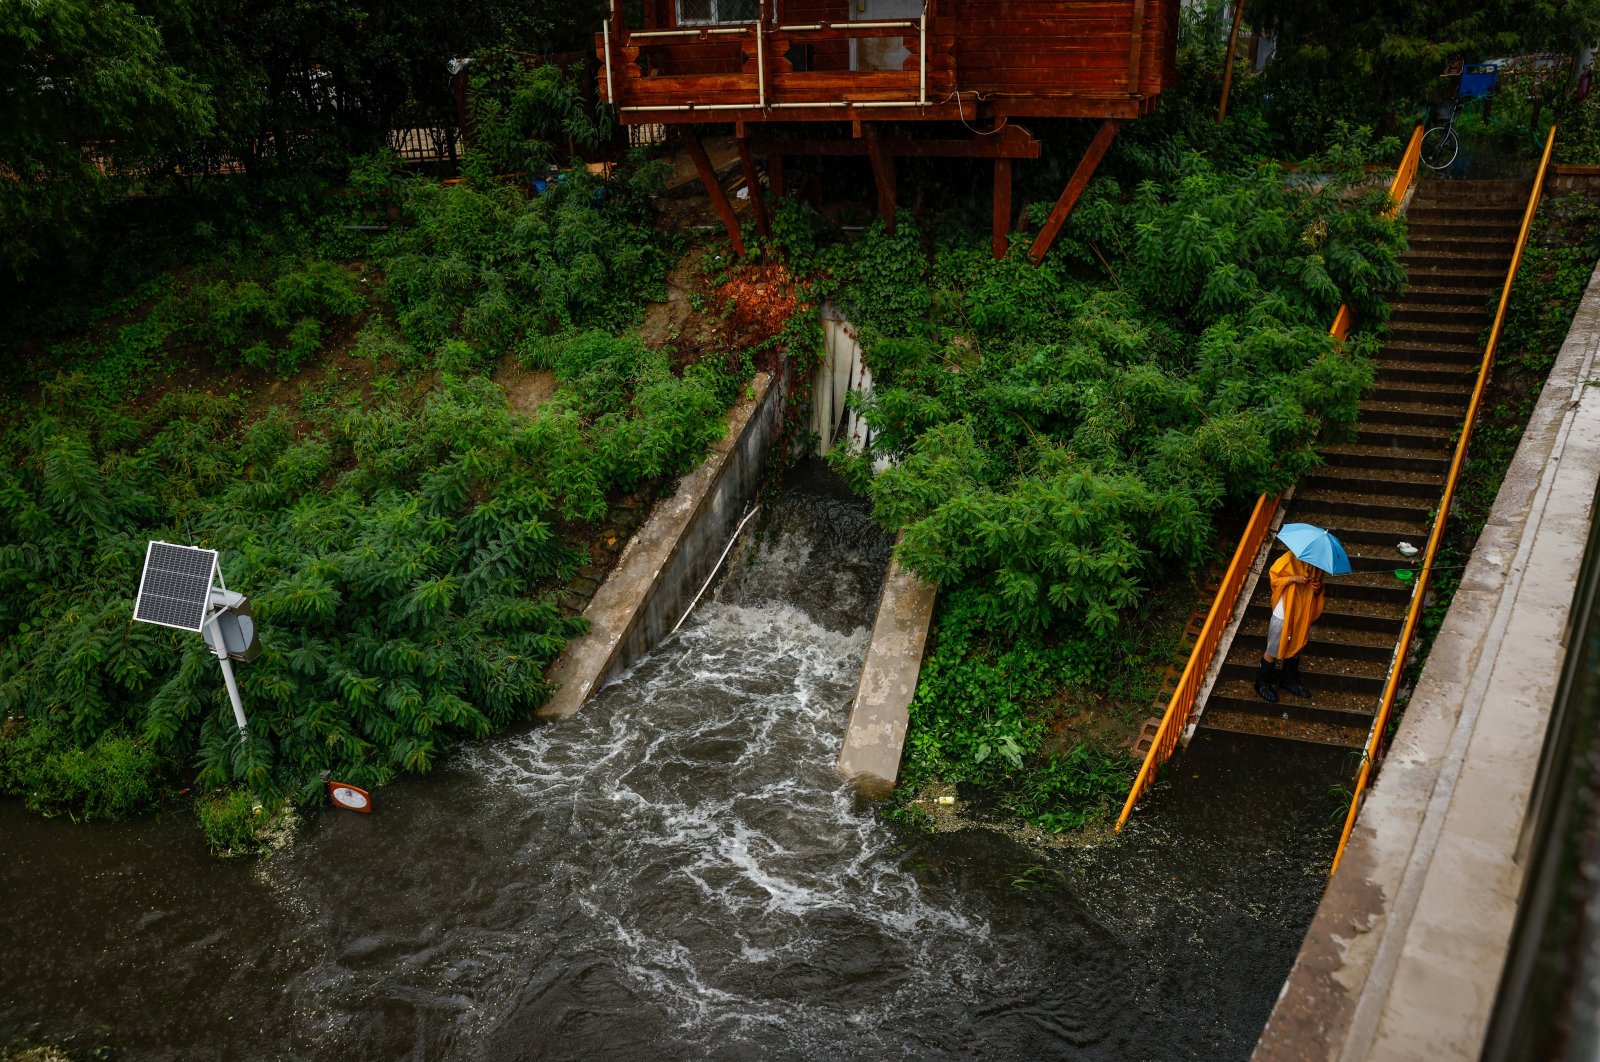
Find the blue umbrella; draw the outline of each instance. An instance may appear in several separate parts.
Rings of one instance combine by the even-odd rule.
[[[1276,536],[1299,560],[1312,565],[1332,575],[1350,574],[1352,568],[1345,550],[1337,538],[1323,528],[1303,523],[1284,524]]]

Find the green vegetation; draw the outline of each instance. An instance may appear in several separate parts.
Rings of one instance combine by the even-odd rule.
[[[1323,141],[1340,123],[1359,123],[1392,132],[1410,127],[1428,99],[1435,99],[1444,83],[1442,76],[1451,60],[1477,61],[1547,51],[1573,58],[1600,35],[1600,4],[1592,0],[1510,0],[1473,4],[1420,0],[1395,5],[1375,0],[1251,0],[1246,9],[1248,23],[1275,37],[1274,60],[1258,75],[1243,77],[1237,98],[1242,105],[1258,111],[1286,149],[1302,152]],[[1574,99],[1571,76],[1563,79],[1561,98]],[[1518,92],[1513,85],[1496,95],[1511,102]]]
[[[1354,421],[1360,396],[1372,381],[1370,334],[1336,346],[1327,329],[1342,301],[1370,326],[1387,319],[1386,293],[1401,286],[1402,226],[1385,217],[1386,190],[1361,170],[1368,157],[1394,156],[1398,148],[1348,131],[1335,149],[1306,164],[1315,180],[1288,180],[1280,168],[1255,158],[1230,168],[1172,145],[1138,145],[1149,156],[1174,159],[1174,176],[1125,189],[1109,178],[1093,184],[1042,268],[1031,266],[1019,245],[1005,261],[992,262],[985,239],[969,231],[940,231],[931,262],[921,252],[922,236],[904,221],[894,236],[877,227],[845,253],[816,241],[792,206],[780,220],[778,236],[794,267],[846,304],[863,337],[876,389],[859,407],[873,433],[868,452],[835,451],[834,463],[873,502],[875,519],[903,536],[899,557],[943,590],[933,648],[916,695],[903,777],[910,788],[932,778],[987,785],[1011,808],[1052,829],[1077,825],[1127,784],[1126,757],[1117,740],[1067,743],[1052,738],[1052,724],[1075,694],[1116,691],[1142,714],[1151,692],[1145,673],[1172,646],[1152,644],[1145,632],[1150,588],[1180,582],[1213,553],[1213,518],[1226,506],[1241,507],[1261,491],[1281,489],[1317,462],[1315,445]]]
[[[88,746],[75,746],[53,731],[49,723],[26,726],[11,722],[0,733],[0,791],[21,796],[30,810],[49,813],[62,809],[75,809],[78,817],[86,820],[123,818],[151,807],[158,798],[158,782],[162,767],[161,759],[141,740],[116,731],[101,732]]]
[[[293,4],[244,4],[242,0],[138,2],[127,0],[53,0],[0,5],[0,171],[19,178],[0,181],[0,275],[43,277],[92,267],[103,252],[104,224],[127,193],[139,193],[181,213],[195,196],[221,192],[206,176],[226,165],[246,170],[255,207],[277,196],[314,194],[321,179],[340,179],[352,157],[379,149],[392,128],[453,124],[455,108],[445,64],[452,58],[506,56],[585,48],[603,9],[593,0],[471,0],[450,6],[397,0],[302,0]]]
[[[361,262],[334,262],[315,253],[339,233],[287,231],[236,263],[218,255],[91,313],[94,328],[58,339],[16,387],[38,387],[36,399],[13,409],[4,431],[0,489],[0,709],[15,719],[0,747],[0,790],[23,795],[32,806],[111,818],[151,803],[160,776],[193,777],[199,787],[242,786],[254,797],[310,798],[324,769],[363,787],[429,768],[450,746],[525,718],[549,695],[542,671],[582,623],[558,609],[552,596],[580,562],[574,543],[599,525],[615,496],[687,470],[724,429],[726,410],[751,371],[749,359],[709,357],[675,370],[671,353],[616,334],[659,286],[668,251],[642,204],[650,172],[631,170],[604,184],[575,169],[537,198],[489,181],[443,187],[365,167],[359,187],[391,186],[406,223],[367,246]],[[250,740],[239,742],[212,657],[199,639],[128,620],[145,542],[154,537],[221,548],[226,581],[251,593],[265,651],[238,674],[251,721]],[[525,369],[552,369],[562,386],[531,415],[513,411],[487,374],[505,354]],[[285,394],[298,403],[261,403],[239,387],[236,366],[281,376],[323,361]],[[216,848],[236,848],[237,795],[203,807],[202,823]],[[201,364],[215,373],[200,387],[147,388],[146,379]],[[336,337],[345,361],[327,362]]]

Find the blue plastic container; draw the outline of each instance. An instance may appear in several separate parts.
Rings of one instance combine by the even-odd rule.
[[[1488,63],[1468,65],[1464,68],[1460,77],[1459,98],[1464,99],[1478,98],[1492,91],[1496,82],[1499,68],[1497,64]]]

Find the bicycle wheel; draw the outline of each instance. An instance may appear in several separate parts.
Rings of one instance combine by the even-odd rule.
[[[1446,126],[1436,126],[1425,131],[1420,147],[1420,161],[1432,170],[1443,170],[1453,163],[1459,151],[1459,140],[1453,128]]]

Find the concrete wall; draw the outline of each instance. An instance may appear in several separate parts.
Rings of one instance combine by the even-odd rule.
[[[1597,269],[1513,461],[1336,875],[1330,884],[1254,1055],[1256,1061],[1478,1059],[1505,960],[1525,874],[1524,834],[1533,784],[1560,675],[1575,585],[1600,485],[1600,388],[1590,385],[1600,374],[1600,275]]]
[[[864,662],[836,769],[870,797],[886,795],[895,785],[908,725],[908,707],[916,687],[937,593],[933,586],[906,570],[894,559],[885,578],[869,647]]]
[[[730,410],[728,430],[699,467],[681,479],[671,496],[662,498],[626,546],[615,568],[584,611],[591,625],[588,634],[573,640],[549,670],[549,679],[560,687],[537,714],[542,719],[570,718],[595,691],[657,645],[676,624],[716,564],[765,475],[767,457],[781,427],[786,383],[762,373],[757,376],[750,393]]]
[[[1600,173],[1576,172],[1562,172],[1558,169],[1547,177],[1544,196],[1580,193],[1600,197]]]

